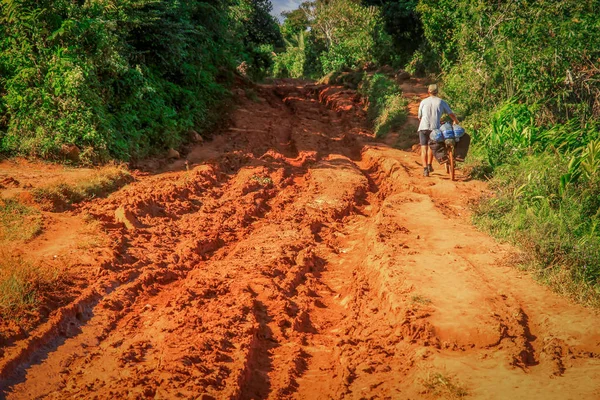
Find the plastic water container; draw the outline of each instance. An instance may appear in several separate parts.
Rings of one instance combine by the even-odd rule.
[[[454,124],[453,127],[454,134],[455,138],[461,138],[463,135],[464,137],[465,132],[464,128],[457,124]]]
[[[445,139],[454,139],[455,137],[454,132],[452,128],[452,126],[449,122],[445,122],[440,128],[440,132],[441,131],[444,138]]]
[[[439,129],[433,129],[430,134],[430,140],[431,140],[435,142],[440,143],[444,141],[444,137],[442,133]]]

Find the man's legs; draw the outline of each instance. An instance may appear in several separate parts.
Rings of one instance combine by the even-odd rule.
[[[427,177],[432,170],[433,172],[433,168],[430,168],[433,158],[433,153],[429,147],[428,143],[429,139],[430,130],[422,130],[418,132],[419,134],[419,140],[421,147],[421,154],[422,164],[424,168],[423,175]]]
[[[431,148],[427,145],[425,146],[421,146],[421,155],[422,163],[424,167],[424,169],[427,169],[427,172],[433,172],[432,161],[433,163],[433,152]],[[428,174],[424,175],[428,177]]]

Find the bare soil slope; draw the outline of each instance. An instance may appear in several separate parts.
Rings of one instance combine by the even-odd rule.
[[[209,142],[197,147],[183,160],[170,166],[171,171],[144,176],[108,198],[89,203],[81,210],[99,220],[112,238],[112,261],[99,263],[87,289],[28,335],[4,344],[0,367],[0,395],[10,399],[53,398],[347,399],[399,399],[471,397],[485,399],[563,399],[600,398],[600,320],[597,315],[550,292],[510,265],[508,255],[515,251],[469,226],[468,203],[487,190],[482,182],[452,181],[438,168],[429,179],[422,178],[417,155],[375,141],[366,126],[358,97],[347,89],[284,81],[257,88],[258,101],[241,96],[229,129]]]

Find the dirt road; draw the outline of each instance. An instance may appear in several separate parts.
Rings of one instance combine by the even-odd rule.
[[[429,179],[423,179],[417,155],[373,140],[355,93],[338,88],[313,86],[297,82],[283,82],[257,88],[253,101],[242,92],[229,129],[209,142],[194,148],[186,159],[170,165],[168,171],[145,176],[108,198],[89,203],[81,211],[101,221],[113,241],[113,259],[96,267],[92,285],[27,336],[5,345],[0,363],[0,395],[10,399],[122,398],[267,399],[414,399],[470,397],[480,399],[600,399],[600,320],[596,314],[554,294],[509,264],[512,251],[469,225],[467,204],[487,189],[482,182],[452,181],[438,168]]]

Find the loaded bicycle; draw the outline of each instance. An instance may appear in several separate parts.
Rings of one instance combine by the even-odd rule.
[[[453,182],[455,179],[455,174],[456,162],[461,162],[465,160],[470,144],[470,137],[460,125],[452,125],[447,121],[439,129],[435,129],[431,132],[429,145],[435,157],[439,164],[445,164],[446,171],[450,176]]]

